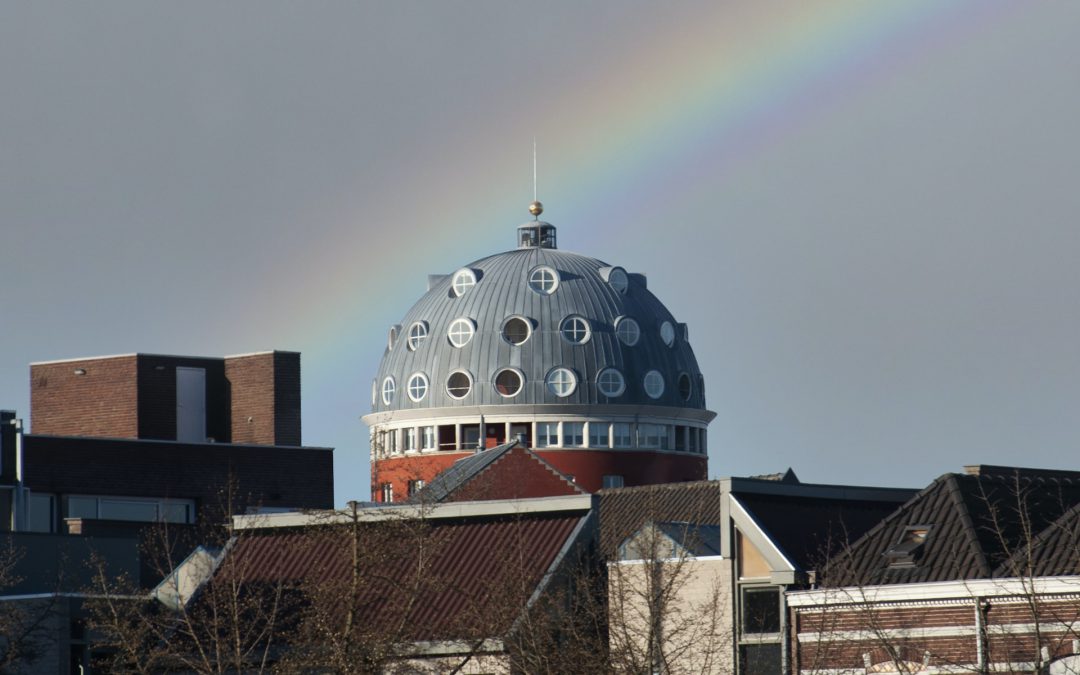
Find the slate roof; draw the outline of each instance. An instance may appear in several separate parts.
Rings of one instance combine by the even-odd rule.
[[[620,293],[606,281],[607,262],[574,253],[547,248],[527,248],[503,252],[464,265],[475,272],[478,282],[459,298],[451,289],[453,274],[433,279],[433,285],[400,320],[400,336],[384,354],[376,375],[376,390],[389,375],[395,378],[397,390],[389,406],[376,396],[372,412],[511,404],[643,404],[704,409],[705,403],[697,362],[683,329],[672,314],[646,287],[644,277],[630,273],[628,291]],[[579,381],[576,390],[569,397],[557,397],[544,385],[548,372],[557,365],[573,369]],[[519,368],[526,380],[522,392],[506,399],[493,389],[494,373],[505,367]],[[625,393],[611,399],[597,391],[596,375],[606,367],[619,368],[626,381]],[[532,323],[532,334],[522,345],[511,345],[500,334],[505,319],[517,315],[527,318]],[[557,270],[560,282],[554,293],[545,296],[529,288],[529,274],[541,264]],[[573,315],[584,317],[591,326],[591,337],[583,344],[573,344],[560,336],[561,321]],[[451,322],[462,317],[474,320],[476,329],[473,338],[460,349],[451,345],[446,335]],[[470,393],[459,400],[447,395],[445,384],[450,372],[464,368],[474,379]],[[614,325],[621,315],[635,318],[642,334],[636,346],[626,346],[616,338]],[[421,401],[415,403],[405,393],[407,379],[418,371],[429,377],[429,389]],[[659,370],[665,381],[664,393],[656,400],[646,396],[642,378],[651,369]],[[429,335],[412,351],[406,343],[410,325],[426,321]],[[681,372],[688,375],[693,388],[689,401],[680,397],[678,381]],[[675,340],[669,348],[661,338],[660,327],[667,320],[675,330]]]
[[[488,637],[497,637],[509,630],[516,615],[505,606],[506,597],[494,597],[493,586],[509,573],[516,588],[524,589],[526,599],[561,562],[560,553],[567,550],[579,528],[589,516],[587,511],[531,512],[482,517],[429,519],[424,554],[430,562],[424,574],[432,580],[411,603],[406,616],[401,617],[411,628],[409,639],[420,641],[473,638],[477,621],[482,621]],[[241,571],[244,583],[253,585],[282,583],[299,586],[312,582],[326,588],[346,587],[352,568],[351,538],[321,536],[317,529],[258,530],[236,538],[228,555],[233,559],[221,569]],[[418,550],[408,541],[397,540],[397,547],[377,558],[393,564],[379,564],[378,582],[366,587],[360,600],[358,621],[376,623],[401,608],[388,606],[402,599],[391,592],[381,593],[379,583],[392,590],[410,587],[409,573],[418,565]],[[524,541],[527,551],[517,550]]]
[[[588,494],[538,455],[515,440],[475,454],[457,461],[411,498],[411,502],[428,503],[475,500],[513,499]]]
[[[1028,570],[1039,575],[1069,574],[1078,572],[1077,538],[1080,498],[1080,472],[1055,471],[991,466],[969,467],[966,473],[946,473],[831,560],[818,583],[830,586],[873,585],[1013,577]],[[927,528],[925,541],[900,563],[886,554],[895,551],[909,529]]]

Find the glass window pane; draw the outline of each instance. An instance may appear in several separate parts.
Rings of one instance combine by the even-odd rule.
[[[589,422],[589,446],[595,448],[604,448],[609,447],[609,424],[601,422]]]
[[[100,518],[107,520],[117,520],[151,522],[157,521],[158,515],[157,502],[147,502],[101,499],[100,504]]]
[[[744,633],[779,633],[781,626],[778,589],[774,587],[765,588],[743,588],[743,612],[742,621]]]
[[[580,447],[584,445],[584,423],[563,423],[563,447]]]
[[[612,426],[612,432],[615,447],[625,448],[632,447],[632,442],[631,425],[628,423],[614,423]]]
[[[26,525],[29,532],[52,532],[54,522],[53,513],[54,495],[30,493],[27,505],[28,509]]]
[[[536,424],[537,432],[537,447],[558,447],[558,422],[539,422]]]
[[[188,523],[192,522],[190,515],[191,509],[190,505],[183,503],[168,502],[161,505],[162,517],[164,521],[172,523]]]
[[[777,643],[771,644],[761,644],[743,645],[739,647],[740,666],[739,671],[741,675],[772,675],[783,672],[781,654],[781,645]]]
[[[76,497],[68,497],[68,507],[66,517],[73,518],[81,518],[94,519],[98,517],[97,502],[96,498]]]

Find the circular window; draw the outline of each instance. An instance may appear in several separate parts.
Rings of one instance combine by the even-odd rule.
[[[398,338],[400,330],[400,325],[395,325],[390,328],[388,332],[387,345],[387,350],[392,350]]]
[[[396,384],[393,377],[387,377],[383,380],[381,394],[383,403],[386,405],[390,405],[393,401],[396,388]]]
[[[618,292],[624,294],[628,288],[628,275],[622,268],[616,267],[610,271],[608,278],[608,283]]]
[[[373,379],[372,384],[372,406],[375,406],[377,402],[378,388],[378,384],[376,379]]]
[[[549,391],[556,396],[561,397],[566,397],[571,395],[575,391],[577,383],[577,378],[573,371],[564,367],[558,367],[551,370],[546,377],[546,384]]]
[[[450,342],[454,347],[460,348],[466,345],[473,337],[475,330],[472,320],[467,318],[458,318],[453,321],[448,328],[447,335]]]
[[[643,382],[645,391],[648,396],[653,399],[658,399],[663,395],[665,387],[663,376],[657,370],[652,370],[646,373]]]
[[[588,322],[585,318],[578,316],[571,316],[564,319],[560,327],[560,331],[563,338],[569,342],[575,344],[583,344],[587,342],[591,335],[591,330]]]
[[[556,290],[559,284],[559,276],[555,269],[547,266],[541,266],[531,270],[529,278],[529,285],[532,290],[543,295],[550,295]]]
[[[599,373],[597,377],[597,386],[600,392],[605,396],[614,398],[622,395],[625,390],[625,381],[620,371],[613,368],[606,368]]]
[[[511,368],[506,368],[497,372],[494,382],[494,387],[499,394],[504,397],[511,397],[515,396],[521,391],[523,384],[523,375],[518,371]]]
[[[622,343],[628,346],[633,346],[638,343],[640,336],[640,328],[637,322],[633,318],[627,317],[620,317],[615,324],[615,329],[617,336]]]
[[[428,390],[428,379],[426,375],[422,373],[416,373],[411,375],[407,383],[407,393],[410,399],[414,402],[419,402],[424,399]]]
[[[688,401],[692,394],[692,381],[689,375],[684,372],[679,375],[678,384],[679,393],[682,399]]]
[[[502,329],[502,338],[512,345],[520,345],[527,341],[531,334],[531,324],[526,318],[515,316],[507,319],[504,323]]]
[[[407,346],[410,351],[415,351],[418,347],[428,336],[428,324],[423,321],[417,321],[410,325],[407,340]]]
[[[470,269],[462,269],[455,273],[452,282],[452,289],[456,297],[462,297],[472,287],[476,285],[476,274]]]
[[[665,345],[669,347],[673,347],[675,340],[675,330],[673,325],[669,321],[664,321],[660,327],[660,335]]]
[[[698,386],[698,391],[703,399],[705,395],[705,383],[703,375],[699,374],[697,378]]]
[[[466,371],[460,370],[452,373],[447,377],[446,388],[447,394],[454,399],[462,399],[470,393],[472,385],[472,376]]]

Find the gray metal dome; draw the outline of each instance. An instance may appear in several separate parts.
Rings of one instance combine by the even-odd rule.
[[[554,227],[540,222],[528,225],[552,234],[550,247],[530,241],[521,248],[480,259],[449,275],[430,277],[429,290],[390,331],[387,348],[373,383],[373,412],[513,404],[642,405],[705,409],[703,381],[685,329],[646,287],[645,278],[589,257],[554,249]],[[519,391],[511,397],[515,376],[506,374],[502,393],[494,386],[498,373],[509,368],[524,380]],[[469,384],[465,396],[451,396],[447,388],[448,377],[454,372],[466,373],[455,378],[455,384]],[[461,347],[454,346],[447,334],[452,324],[460,318],[454,335],[461,344],[472,326],[474,333]],[[618,391],[618,377],[607,371],[600,387],[597,376],[610,368],[623,375],[622,394],[608,396]],[[634,337],[628,318],[637,322],[639,337],[631,346],[617,334],[617,325],[624,338]],[[555,368],[569,368],[572,378],[562,371],[548,378]],[[503,331],[512,316],[525,321],[514,321]],[[567,322],[571,316],[585,320]]]

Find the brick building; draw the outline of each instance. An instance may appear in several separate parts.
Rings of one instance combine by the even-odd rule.
[[[201,513],[222,508],[222,492],[230,490],[232,507],[270,509],[327,508],[333,505],[333,450],[301,446],[300,354],[275,351],[220,358],[138,354],[34,363],[30,368],[32,433],[23,433],[14,413],[4,412],[0,438],[0,527],[19,531],[62,532],[69,528],[97,527],[81,521],[159,521],[195,523]]]

